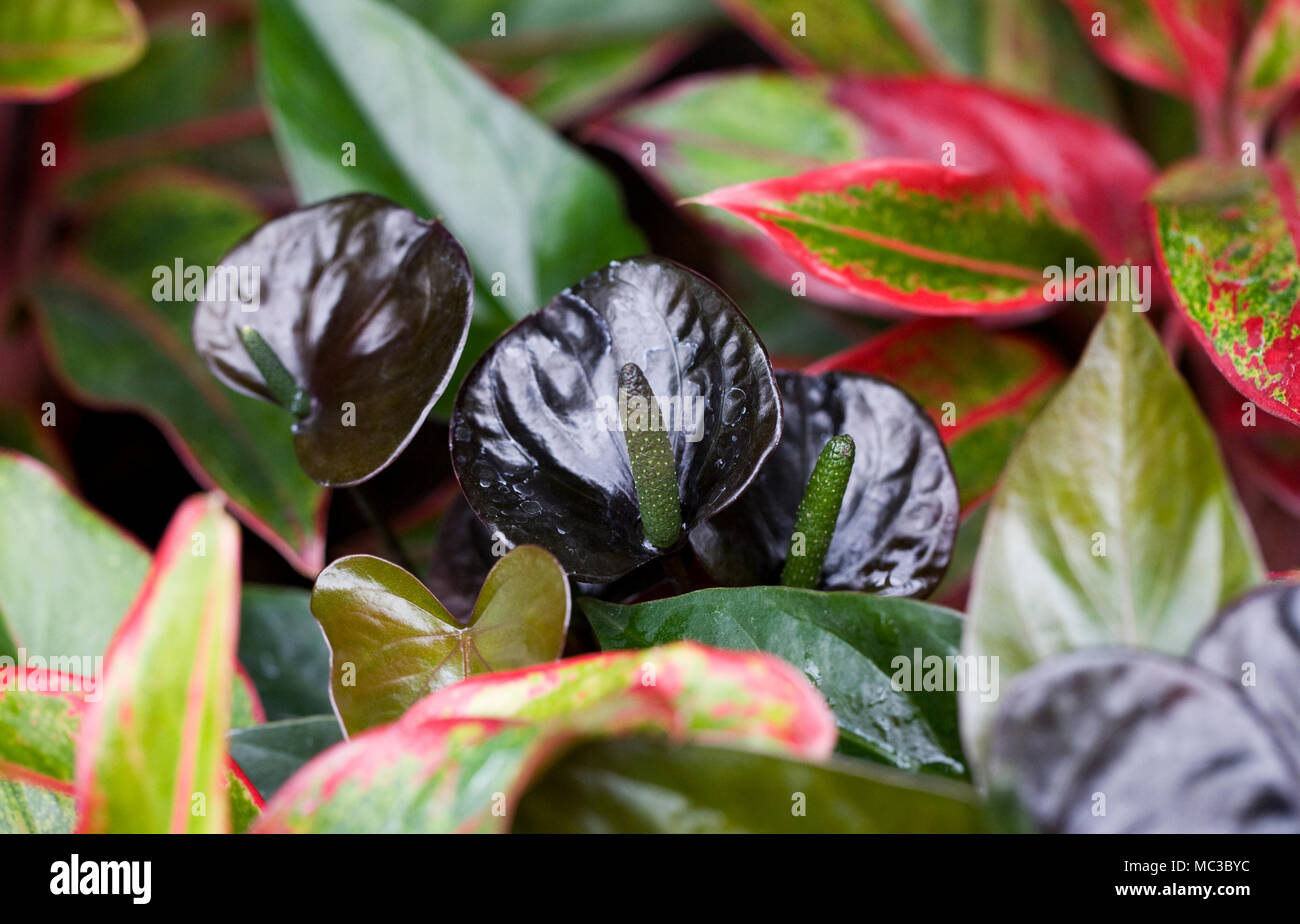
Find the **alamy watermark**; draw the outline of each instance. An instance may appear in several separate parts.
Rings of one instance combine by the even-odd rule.
[[[897,692],[978,692],[982,702],[996,701],[999,693],[999,656],[969,655],[924,655],[922,648],[915,648],[911,656],[898,654],[891,661],[891,686]]]
[[[702,396],[684,396],[676,395],[666,398],[630,395],[620,387],[617,396],[603,395],[597,401],[601,425],[607,430],[616,431],[631,430],[635,432],[658,431],[679,431],[685,433],[687,442],[696,443],[703,439],[706,399]]]
[[[1065,266],[1046,266],[1043,271],[1043,298],[1050,302],[1068,301],[1127,302],[1132,304],[1134,310],[1144,312],[1149,309],[1152,297],[1151,265],[1076,266],[1074,258],[1067,258]]]
[[[88,702],[98,702],[103,697],[103,656],[28,656],[26,648],[18,648],[16,659],[6,655],[0,655],[0,692],[64,693],[81,693]]]
[[[159,264],[151,271],[154,282],[151,294],[156,302],[192,302],[204,301],[238,305],[241,311],[250,312],[258,310],[260,306],[261,279],[260,266],[255,264],[207,266],[187,264],[180,258],[176,258],[171,265]]]

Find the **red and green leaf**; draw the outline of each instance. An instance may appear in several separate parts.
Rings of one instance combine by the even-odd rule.
[[[106,658],[103,697],[88,708],[77,748],[76,791],[79,830],[86,832],[220,833],[230,830],[225,735],[229,725],[239,601],[239,535],[236,523],[222,512],[220,498],[210,495],[191,498],[180,507],[166,531],[144,585],[110,645]]]
[[[1057,357],[1040,343],[1020,335],[985,331],[966,320],[922,319],[899,326],[856,347],[826,358],[810,367],[809,372],[848,371],[875,375],[901,388],[928,411],[944,441],[956,476],[964,515],[989,495],[1022,432],[1064,377],[1066,369]]]
[[[82,677],[44,669],[29,669],[8,665],[0,668],[0,778],[37,786],[67,796],[72,796],[75,765],[75,741],[86,705],[85,694],[94,692],[93,688],[86,688]]]
[[[196,479],[225,493],[234,512],[304,574],[314,575],[323,564],[323,519],[328,493],[303,473],[295,455],[285,411],[261,401],[228,392],[207,370],[191,343],[193,300],[159,301],[154,293],[167,279],[158,275],[160,267],[175,277],[177,262],[187,271],[215,265],[228,245],[262,222],[264,216],[241,193],[185,171],[163,170],[138,175],[124,183],[98,207],[77,252],[37,289],[43,336],[58,372],[87,403],[138,410],[159,425]],[[179,288],[185,279],[172,279]]]
[[[131,66],[141,55],[148,39],[141,14],[129,0],[44,0],[40,2],[9,2],[0,7],[0,101],[46,101],[67,95],[85,82],[102,78]]]
[[[1097,253],[1088,237],[1065,215],[1041,186],[1025,176],[1005,172],[977,174],[924,163],[886,160],[846,164],[799,175],[723,188],[690,200],[725,210],[752,223],[812,274],[854,294],[928,314],[957,315],[1003,313],[1043,304],[1043,267],[1063,266],[1069,258],[1084,266],[1097,262]]]
[[[585,739],[645,733],[665,734],[673,739],[818,760],[830,755],[836,734],[833,716],[800,672],[775,658],[764,654],[725,652],[686,642],[661,648],[588,656],[545,667],[471,678],[426,697],[396,722],[352,738],[317,757],[284,785],[254,828],[263,832],[388,831],[507,831],[521,795],[535,777],[575,743]]]
[[[1267,411],[1294,423],[1300,423],[1300,264],[1297,258],[1300,219],[1293,176],[1284,163],[1270,162],[1256,168],[1201,160],[1182,164],[1167,172],[1151,193],[1151,220],[1163,270],[1177,303],[1193,333],[1220,370],[1239,391]]]
[[[1237,72],[1238,105],[1257,120],[1267,119],[1300,85],[1300,0],[1272,0],[1252,31],[1243,53]]]

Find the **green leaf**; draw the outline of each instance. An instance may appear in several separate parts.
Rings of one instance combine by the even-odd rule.
[[[147,39],[144,22],[131,0],[43,0],[39,3],[9,2],[0,7],[0,100],[45,101],[66,95],[88,80],[99,79],[130,67],[143,53]]]
[[[0,666],[0,778],[36,785],[68,796],[72,796],[75,765],[75,742],[86,703],[81,688],[81,678],[44,670],[18,670],[12,665]]]
[[[696,746],[673,747],[652,739],[628,738],[590,743],[575,749],[544,773],[523,796],[512,830],[516,833],[969,833],[984,830],[982,811],[975,793],[967,786],[887,770],[859,762],[839,761],[818,765],[775,756]]]
[[[398,566],[373,556],[358,555],[336,560],[318,576],[311,600],[312,612],[324,630],[331,649],[331,685],[336,711],[349,735],[393,721],[428,693],[477,674],[523,667],[559,658],[568,628],[570,606],[568,578],[553,556],[538,546],[518,546],[499,561],[488,574],[468,623],[462,627],[417,578]]]
[[[227,738],[231,757],[263,797],[269,799],[306,762],[329,747],[341,741],[343,737],[337,718],[332,715],[320,715],[271,722],[251,728],[232,730]]]
[[[567,285],[613,259],[641,252],[645,243],[624,216],[618,188],[603,171],[516,104],[493,89],[419,25],[398,10],[367,0],[262,0],[259,27],[262,76],[277,135],[301,199],[308,202],[358,190],[382,194],[423,216],[441,219],[464,246],[481,287],[475,298],[478,328],[493,336]],[[344,166],[344,144],[355,144],[355,166]]]
[[[1012,450],[1027,425],[1063,379],[1066,371],[1058,358],[1040,343],[1022,335],[983,330],[970,321],[951,319],[922,319],[905,324],[811,365],[807,372],[818,374],[830,371],[858,372],[880,377],[902,389],[927,410],[944,442],[957,479],[964,515],[988,498]]]
[[[1253,29],[1238,64],[1237,79],[1238,104],[1259,121],[1267,120],[1300,84],[1300,3],[1295,0],[1272,0]]]
[[[310,592],[297,588],[245,584],[242,590],[239,647],[239,661],[247,670],[270,721],[329,713],[332,708],[329,696],[329,648],[310,612]]]
[[[397,721],[345,741],[316,758],[284,785],[255,827],[263,833],[368,831],[397,832],[505,831],[530,780],[581,738],[660,732],[675,739],[818,760],[827,757],[834,740],[834,724],[820,697],[794,669],[770,655],[718,651],[687,642],[662,648],[595,655],[499,674],[478,675],[429,695]]]
[[[16,658],[21,647],[29,657],[76,659],[51,666],[71,672],[86,672],[81,659],[102,655],[119,622],[128,609],[148,569],[149,555],[137,542],[74,497],[53,472],[30,458],[0,451],[0,573],[0,655]]]
[[[88,225],[79,253],[40,285],[37,295],[43,322],[42,333],[57,368],[74,391],[90,402],[141,411],[161,427],[199,483],[222,489],[238,516],[304,574],[314,575],[323,563],[323,512],[328,495],[299,468],[282,410],[252,398],[228,393],[210,374],[191,344],[192,305],[202,293],[202,282],[191,283],[194,271],[215,265],[228,245],[260,223],[264,216],[239,193],[182,171],[165,170],[140,174],[119,186]]]
[[[927,665],[922,659],[934,656],[941,660],[956,654],[961,632],[960,613],[911,599],[844,592],[821,592],[781,587],[704,589],[681,596],[624,606],[583,597],[578,603],[604,649],[642,648],[687,639],[723,648],[769,652],[800,668],[826,699],[839,725],[841,740],[855,751],[897,767],[960,776],[966,772],[957,730],[957,701],[952,690],[915,688],[913,681]]]
[[[1221,604],[1264,580],[1263,566],[1250,527],[1226,476],[1214,439],[1185,383],[1169,363],[1160,342],[1140,313],[1117,303],[1104,314],[1077,368],[1028,430],[1009,463],[993,499],[978,555],[962,645],[963,657],[997,658],[1000,684],[1005,687],[1017,674],[1050,657],[1085,647],[1120,645],[1183,654]],[[960,696],[962,736],[968,758],[982,770],[988,729],[996,705],[969,691]]]
[[[1234,387],[1266,411],[1300,425],[1300,319],[1291,312],[1300,295],[1300,262],[1296,236],[1300,229],[1300,216],[1296,209],[1295,166],[1272,162],[1250,167],[1197,159],[1180,165],[1165,173],[1150,194],[1152,221],[1163,269],[1178,305],[1199,343]]]
[[[714,190],[690,201],[724,210],[753,224],[807,272],[849,293],[929,314],[989,314],[1030,308],[1045,303],[1043,267],[1064,266],[1068,258],[1083,266],[1100,262],[1093,244],[1035,179],[1013,172],[968,173],[949,167],[911,161],[872,160]]]
[[[75,809],[72,797],[39,787],[0,779],[0,834],[41,833],[64,834],[71,833],[75,823]]]
[[[228,727],[238,615],[239,532],[216,496],[195,496],[181,505],[166,531],[145,584],[108,649],[103,697],[89,708],[77,749],[76,793],[80,816],[77,830],[87,833],[222,833],[230,829],[225,736]]]

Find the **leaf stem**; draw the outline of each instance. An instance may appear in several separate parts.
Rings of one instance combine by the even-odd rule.
[[[792,587],[815,588],[819,583],[841,508],[855,456],[855,444],[851,436],[843,433],[832,438],[820,453],[799,506],[781,579],[783,585]]]
[[[256,329],[247,325],[240,328],[240,337],[246,351],[262,375],[268,390],[277,402],[300,419],[306,417],[310,410],[310,402],[304,390],[293,377],[273,350]]]
[[[666,549],[675,545],[681,535],[681,509],[673,449],[667,431],[654,425],[657,416],[654,395],[641,368],[633,362],[623,365],[619,378],[621,424],[629,455],[634,484],[644,532],[647,540],[658,549]]]

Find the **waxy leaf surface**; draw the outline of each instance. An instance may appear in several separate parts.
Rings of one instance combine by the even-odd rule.
[[[327,494],[300,469],[282,409],[229,391],[216,382],[192,347],[192,305],[201,299],[206,268],[216,264],[224,250],[266,217],[240,193],[193,174],[171,170],[136,174],[106,198],[92,214],[79,254],[42,282],[37,292],[43,335],[55,367],[76,394],[89,403],[138,410],[159,425],[198,482],[224,491],[235,514],[305,574],[314,575],[323,564],[323,517]]]
[[[1236,389],[1270,413],[1300,425],[1300,245],[1296,244],[1300,225],[1293,170],[1280,161],[1250,167],[1199,160],[1180,165],[1165,174],[1151,193],[1151,220],[1163,270],[1178,305],[1197,340]]]
[[[784,757],[718,748],[667,745],[644,737],[593,742],[577,747],[544,773],[524,795],[512,829],[514,833],[964,833],[982,831],[984,824],[978,799],[969,787],[884,769],[860,762],[808,763]],[[798,804],[804,812],[791,811]]]
[[[928,314],[964,315],[1009,312],[1045,303],[1043,267],[1098,263],[1093,243],[1053,201],[1048,191],[1026,176],[1004,172],[973,174],[955,168],[910,161],[872,160],[715,190],[691,201],[738,215],[765,233],[807,272],[850,293]]]
[[[142,17],[131,0],[44,0],[40,2],[9,2],[0,7],[0,101],[45,101],[65,96],[86,81],[99,79],[130,67],[143,52],[148,38]]]
[[[611,580],[661,555],[644,537],[619,409],[618,371],[629,361],[641,367],[659,404],[660,420],[672,443],[684,527],[688,530],[727,506],[744,490],[781,435],[781,406],[771,366],[757,335],[733,302],[706,279],[666,259],[643,257],[614,263],[578,283],[504,335],[467,376],[454,409],[451,438],[453,463],[465,497],[490,532],[500,531],[510,543],[533,543],[549,550],[573,577],[588,581]]]
[[[831,590],[858,590],[890,596],[924,596],[940,582],[951,555],[959,514],[957,487],[937,428],[908,396],[887,382],[854,373],[831,372],[815,376],[783,371],[777,373],[784,411],[782,439],[753,482],[735,503],[691,532],[690,544],[714,579],[731,586],[779,583],[800,503],[820,453],[832,436],[849,434],[857,448],[819,586]]]
[[[957,653],[961,630],[960,614],[945,608],[915,601],[849,593],[828,593],[783,587],[746,587],[702,590],[670,598],[624,606],[584,597],[579,602],[603,649],[635,649],[687,640],[733,650],[760,650],[779,657],[800,669],[827,700],[839,727],[841,740],[851,751],[905,769],[960,776],[966,771],[957,732],[956,697],[952,691],[913,683],[924,674],[926,657],[946,658]],[[906,667],[900,672],[898,657],[905,659]]]
[[[1041,831],[1052,833],[1300,833],[1300,779],[1294,763],[1244,696],[1218,677],[1193,666],[1155,654],[1121,650],[1075,652],[1047,662],[1017,678],[1002,703],[992,737],[992,783],[1012,786],[1019,803]],[[1098,793],[1106,801],[1099,813]]]
[[[223,833],[230,830],[225,739],[229,723],[238,617],[239,535],[236,523],[224,514],[217,496],[195,496],[181,505],[164,536],[147,578],[107,651],[103,697],[88,708],[77,747],[76,778],[78,830],[87,833]],[[204,799],[204,813],[193,812],[196,796]]]
[[[654,732],[675,739],[817,760],[827,757],[836,738],[833,719],[818,695],[793,668],[768,655],[717,651],[688,642],[656,649],[594,655],[508,673],[477,676],[431,694],[395,722],[355,737],[321,754],[285,784],[261,818],[257,830],[268,832],[376,831],[380,832],[507,831],[521,796],[534,777],[578,740]]]
[[[569,586],[565,573],[551,555],[537,546],[520,546],[504,556],[488,574],[468,623],[461,626],[419,580],[398,566],[378,558],[359,554],[335,561],[318,576],[311,600],[312,612],[323,628],[331,649],[331,688],[335,709],[349,735],[396,720],[425,695],[476,674],[519,668],[558,658],[563,650],[570,612]]]
[[[226,253],[213,281],[256,273],[253,292],[212,285],[195,311],[193,334],[196,349],[216,376],[236,391],[272,402],[276,401],[241,339],[241,329],[249,325],[261,335],[311,402],[306,416],[292,423],[295,451],[304,471],[321,485],[346,486],[366,480],[388,465],[406,446],[450,380],[468,333],[472,313],[473,279],[464,251],[442,224],[425,220],[381,197],[357,193],[307,207],[267,223]]]
[[[938,428],[954,472],[964,515],[989,496],[1012,450],[1027,425],[1066,375],[1063,363],[1049,350],[1029,337],[983,330],[965,319],[921,319],[898,326],[859,345],[816,362],[806,370],[814,375],[832,371],[862,373],[879,377],[903,390],[923,407]]]
[[[1074,372],[1032,424],[1012,456],[993,498],[976,562],[961,654],[998,660],[1002,685],[1038,662],[1075,649],[1103,645],[1128,645],[1183,655],[1221,604],[1263,581],[1263,568],[1251,529],[1223,469],[1216,444],[1188,388],[1175,371],[1146,319],[1126,305],[1114,305],[1104,314]],[[981,769],[987,726],[997,706],[968,691],[960,694],[963,743],[975,767]]]

